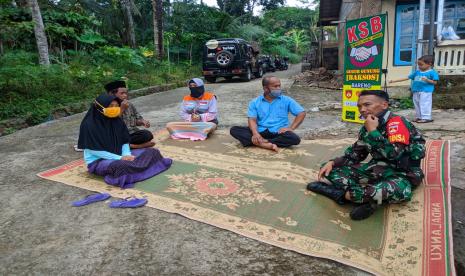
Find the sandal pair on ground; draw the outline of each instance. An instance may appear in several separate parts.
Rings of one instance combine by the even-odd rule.
[[[417,119],[413,120],[413,122],[420,123],[429,123],[434,121],[433,119],[427,120],[429,119],[423,119],[415,118]]]
[[[118,200],[110,202],[109,207],[112,208],[135,208],[143,206],[147,203],[147,199],[141,198],[133,198],[129,197],[122,200]],[[77,207],[79,207],[87,205],[95,202],[104,201],[110,198],[111,196],[110,194],[106,193],[99,193],[97,194],[93,194],[86,197],[84,199],[72,202],[72,206]]]

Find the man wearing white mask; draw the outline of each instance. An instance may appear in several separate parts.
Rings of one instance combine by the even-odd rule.
[[[263,148],[272,150],[277,152],[279,147],[288,147],[300,144],[300,137],[293,132],[304,120],[306,113],[303,107],[290,97],[282,95],[281,84],[280,80],[276,77],[272,76],[267,76],[262,79],[262,84],[264,93],[250,102],[248,109],[248,127],[233,126],[229,133],[240,142],[245,147],[254,145]],[[295,116],[293,121],[289,126],[288,112]]]

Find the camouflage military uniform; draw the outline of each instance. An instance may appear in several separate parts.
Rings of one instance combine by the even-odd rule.
[[[411,123],[402,117],[394,115],[388,110],[380,121],[377,130],[368,133],[365,127],[361,128],[358,139],[353,145],[346,149],[344,156],[334,159],[333,169],[327,177],[335,186],[340,187],[349,192],[352,201],[358,203],[374,201],[380,204],[384,202],[392,203],[411,200],[412,194],[412,189],[421,183],[424,176],[419,164],[425,153],[425,141],[420,132]],[[370,154],[372,159],[365,163],[361,163]]]

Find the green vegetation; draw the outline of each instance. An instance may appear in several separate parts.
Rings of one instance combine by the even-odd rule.
[[[48,119],[54,110],[70,103],[88,102],[103,91],[103,84],[115,79],[126,79],[129,87],[135,89],[157,84],[178,83],[200,74],[200,67],[195,67],[182,63],[170,66],[169,72],[167,63],[154,60],[147,60],[135,50],[128,48],[118,48],[104,47],[90,54],[73,53],[67,64],[53,64],[48,67],[36,66],[37,55],[32,53],[17,51],[5,54],[0,60],[2,67],[0,67],[0,86],[3,92],[0,102],[0,118],[5,119],[15,117],[24,117],[29,125],[34,125]]]
[[[410,109],[414,108],[413,100],[412,97],[407,97],[409,98],[404,98],[400,99],[400,103],[399,108],[402,109]]]
[[[193,0],[174,1],[148,0],[135,1],[131,0],[37,0],[44,26],[45,49],[37,46],[36,39],[41,34],[33,27],[37,24],[26,0],[0,0],[0,79],[0,87],[2,94],[0,101],[0,121],[13,118],[25,118],[29,126],[49,120],[53,112],[73,104],[72,112],[79,112],[86,108],[91,99],[103,91],[103,84],[114,79],[126,79],[130,89],[169,83],[181,83],[190,78],[201,74],[201,57],[203,44],[211,38],[238,37],[259,43],[262,53],[289,57],[291,62],[299,62],[301,55],[307,51],[309,43],[316,38],[316,26],[317,12],[311,9],[283,7],[284,0],[221,0],[217,1],[220,8],[209,7]],[[260,16],[253,15],[254,6],[260,4],[264,13]],[[11,132],[13,128],[9,127],[4,132]],[[43,62],[45,57],[50,64]]]

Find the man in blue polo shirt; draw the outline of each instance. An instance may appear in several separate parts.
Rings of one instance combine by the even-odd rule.
[[[300,144],[300,137],[293,132],[304,120],[306,113],[302,106],[290,97],[282,95],[281,84],[280,80],[276,77],[272,76],[267,76],[262,79],[262,83],[264,94],[256,98],[249,103],[248,112],[248,127],[233,126],[230,130],[230,134],[240,142],[245,147],[254,145],[263,148],[278,151],[278,147],[288,147]],[[289,111],[295,117],[291,125],[289,125],[288,115]]]

